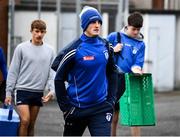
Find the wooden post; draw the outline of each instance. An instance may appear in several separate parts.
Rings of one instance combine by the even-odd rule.
[[[0,0],[0,43],[4,51],[6,57],[7,57],[7,53],[8,41],[8,0]]]
[[[163,10],[164,8],[164,0],[153,0],[153,9]]]
[[[8,39],[8,0],[0,0],[0,45],[3,49],[3,50],[7,61],[7,55]],[[0,80],[2,80],[2,75],[0,70]]]

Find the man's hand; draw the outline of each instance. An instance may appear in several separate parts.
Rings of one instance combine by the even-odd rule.
[[[4,102],[6,106],[7,105],[11,105],[12,99],[12,97],[6,97]]]
[[[115,53],[120,52],[122,50],[123,46],[123,44],[119,43],[113,48]]]
[[[143,70],[142,72],[141,68],[137,67],[134,67],[131,69],[134,74],[138,74],[142,75],[143,74]]]
[[[47,95],[42,97],[43,104],[44,103],[45,103],[52,99],[54,96],[53,92],[51,90]]]

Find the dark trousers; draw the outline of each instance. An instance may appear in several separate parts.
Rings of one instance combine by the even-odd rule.
[[[6,81],[5,80],[1,82],[0,80],[0,102],[4,102],[5,98],[6,90],[5,92],[6,85]]]
[[[78,108],[72,108],[67,115],[64,116],[65,121],[64,130],[64,136],[82,136],[87,126],[92,137],[93,136],[110,136],[111,134],[111,123],[113,111],[113,105],[110,103],[106,101],[94,107],[84,109]]]
[[[116,96],[117,98],[117,103],[121,97],[124,93],[126,89],[125,78],[125,74],[124,73],[120,73],[119,75],[118,73],[117,87],[117,89],[118,87]]]

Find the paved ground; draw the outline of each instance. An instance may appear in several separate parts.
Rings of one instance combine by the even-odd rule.
[[[174,92],[162,93],[156,93],[155,96],[155,107],[157,119],[157,123],[156,126],[154,126],[142,127],[142,136],[180,136],[180,91],[172,91]],[[63,123],[64,123],[63,119],[62,114],[59,109],[57,104],[56,101],[52,101],[52,102],[46,105],[42,108],[38,117],[37,123],[36,126],[36,131],[35,135],[40,136],[61,136],[63,131]],[[119,125],[117,134],[120,136],[130,136],[130,128]],[[83,136],[89,135],[89,133],[87,129]]]

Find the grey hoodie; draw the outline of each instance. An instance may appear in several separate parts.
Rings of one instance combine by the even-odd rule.
[[[20,44],[19,44],[15,50],[12,60],[9,70],[7,78],[6,93],[6,97],[11,96],[12,92],[16,89],[17,90],[24,90],[34,92],[43,92],[47,84],[48,90],[53,91],[54,91],[54,80],[55,72],[51,69],[51,65],[54,58],[54,53],[52,49],[45,43],[42,44],[44,45],[38,46],[33,45],[30,41],[27,41]]]

